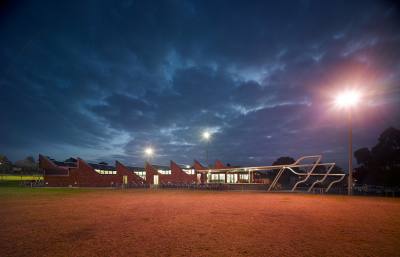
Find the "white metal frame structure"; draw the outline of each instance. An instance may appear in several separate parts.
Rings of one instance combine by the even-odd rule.
[[[279,170],[277,174],[272,181],[268,189],[270,191],[275,188],[276,185],[283,173],[283,172],[287,170],[294,174],[298,176],[304,176],[304,178],[296,182],[290,191],[294,192],[299,185],[308,181],[310,177],[314,176],[318,176],[322,178],[316,180],[312,184],[307,190],[309,192],[318,184],[322,183],[329,177],[338,177],[334,180],[325,188],[325,192],[329,191],[333,185],[341,181],[345,178],[346,174],[342,173],[331,173],[331,172],[335,165],[335,163],[321,163],[322,155],[315,155],[313,156],[305,156],[301,157],[292,164],[280,165],[265,166],[249,167],[231,168],[215,169],[205,169],[197,170],[197,172],[203,173],[207,174],[225,172],[226,174],[235,172],[237,173],[244,172],[248,173],[256,171]],[[326,173],[313,173],[319,165],[320,166],[327,168]],[[303,172],[298,172],[294,170],[296,168],[309,168],[309,171]],[[305,160],[314,160],[314,162],[309,164],[299,164]],[[250,182],[250,175],[249,180]]]

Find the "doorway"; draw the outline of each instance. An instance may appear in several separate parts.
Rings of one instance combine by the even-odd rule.
[[[153,183],[154,185],[158,185],[159,183],[159,175],[154,175],[153,179]]]

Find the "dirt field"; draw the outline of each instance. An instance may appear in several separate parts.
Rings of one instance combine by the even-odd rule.
[[[22,189],[16,190],[0,188],[0,256],[211,256],[400,256],[400,199],[332,196],[301,195],[269,193],[217,192],[114,190],[34,189]]]

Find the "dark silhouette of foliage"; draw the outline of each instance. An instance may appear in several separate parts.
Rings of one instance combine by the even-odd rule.
[[[10,172],[12,169],[12,162],[4,155],[0,155],[0,172]]]
[[[287,156],[281,156],[283,157],[279,157],[276,161],[274,161],[272,165],[280,165],[293,164],[295,161],[295,159],[291,157]],[[291,176],[295,176],[290,172],[288,171],[285,171],[282,175],[279,180],[279,183],[285,186],[289,185]],[[276,175],[276,173],[280,170],[274,170],[274,175]],[[295,170],[297,171],[296,168]]]
[[[383,133],[379,136],[378,143],[370,150],[367,148],[360,148],[354,152],[354,156],[356,159],[359,166],[356,170],[354,176],[357,180],[357,184],[364,184],[388,186],[400,186],[400,130],[391,127],[382,132]]]
[[[284,157],[280,157],[275,161],[274,161],[272,165],[278,165],[293,164],[295,161],[295,159],[291,157],[287,156],[282,156]]]

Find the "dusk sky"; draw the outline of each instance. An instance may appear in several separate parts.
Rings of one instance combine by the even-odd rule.
[[[400,128],[400,31],[398,6],[389,1],[125,1],[3,1],[0,5],[0,134],[0,152],[14,161],[32,155],[36,158],[39,153],[61,160],[71,156],[93,161],[118,161],[131,165],[143,165],[145,158],[142,150],[150,145],[155,149],[154,163],[167,164],[169,160],[190,164],[195,159],[205,163],[205,144],[200,135],[206,130],[213,133],[209,148],[210,161],[217,159],[236,165],[268,165],[279,157],[323,154],[325,161],[333,161],[345,168],[347,158],[347,113],[333,106],[334,96],[347,88],[355,88],[361,92],[363,100],[354,110],[354,148],[375,146],[379,134],[389,126]]]

